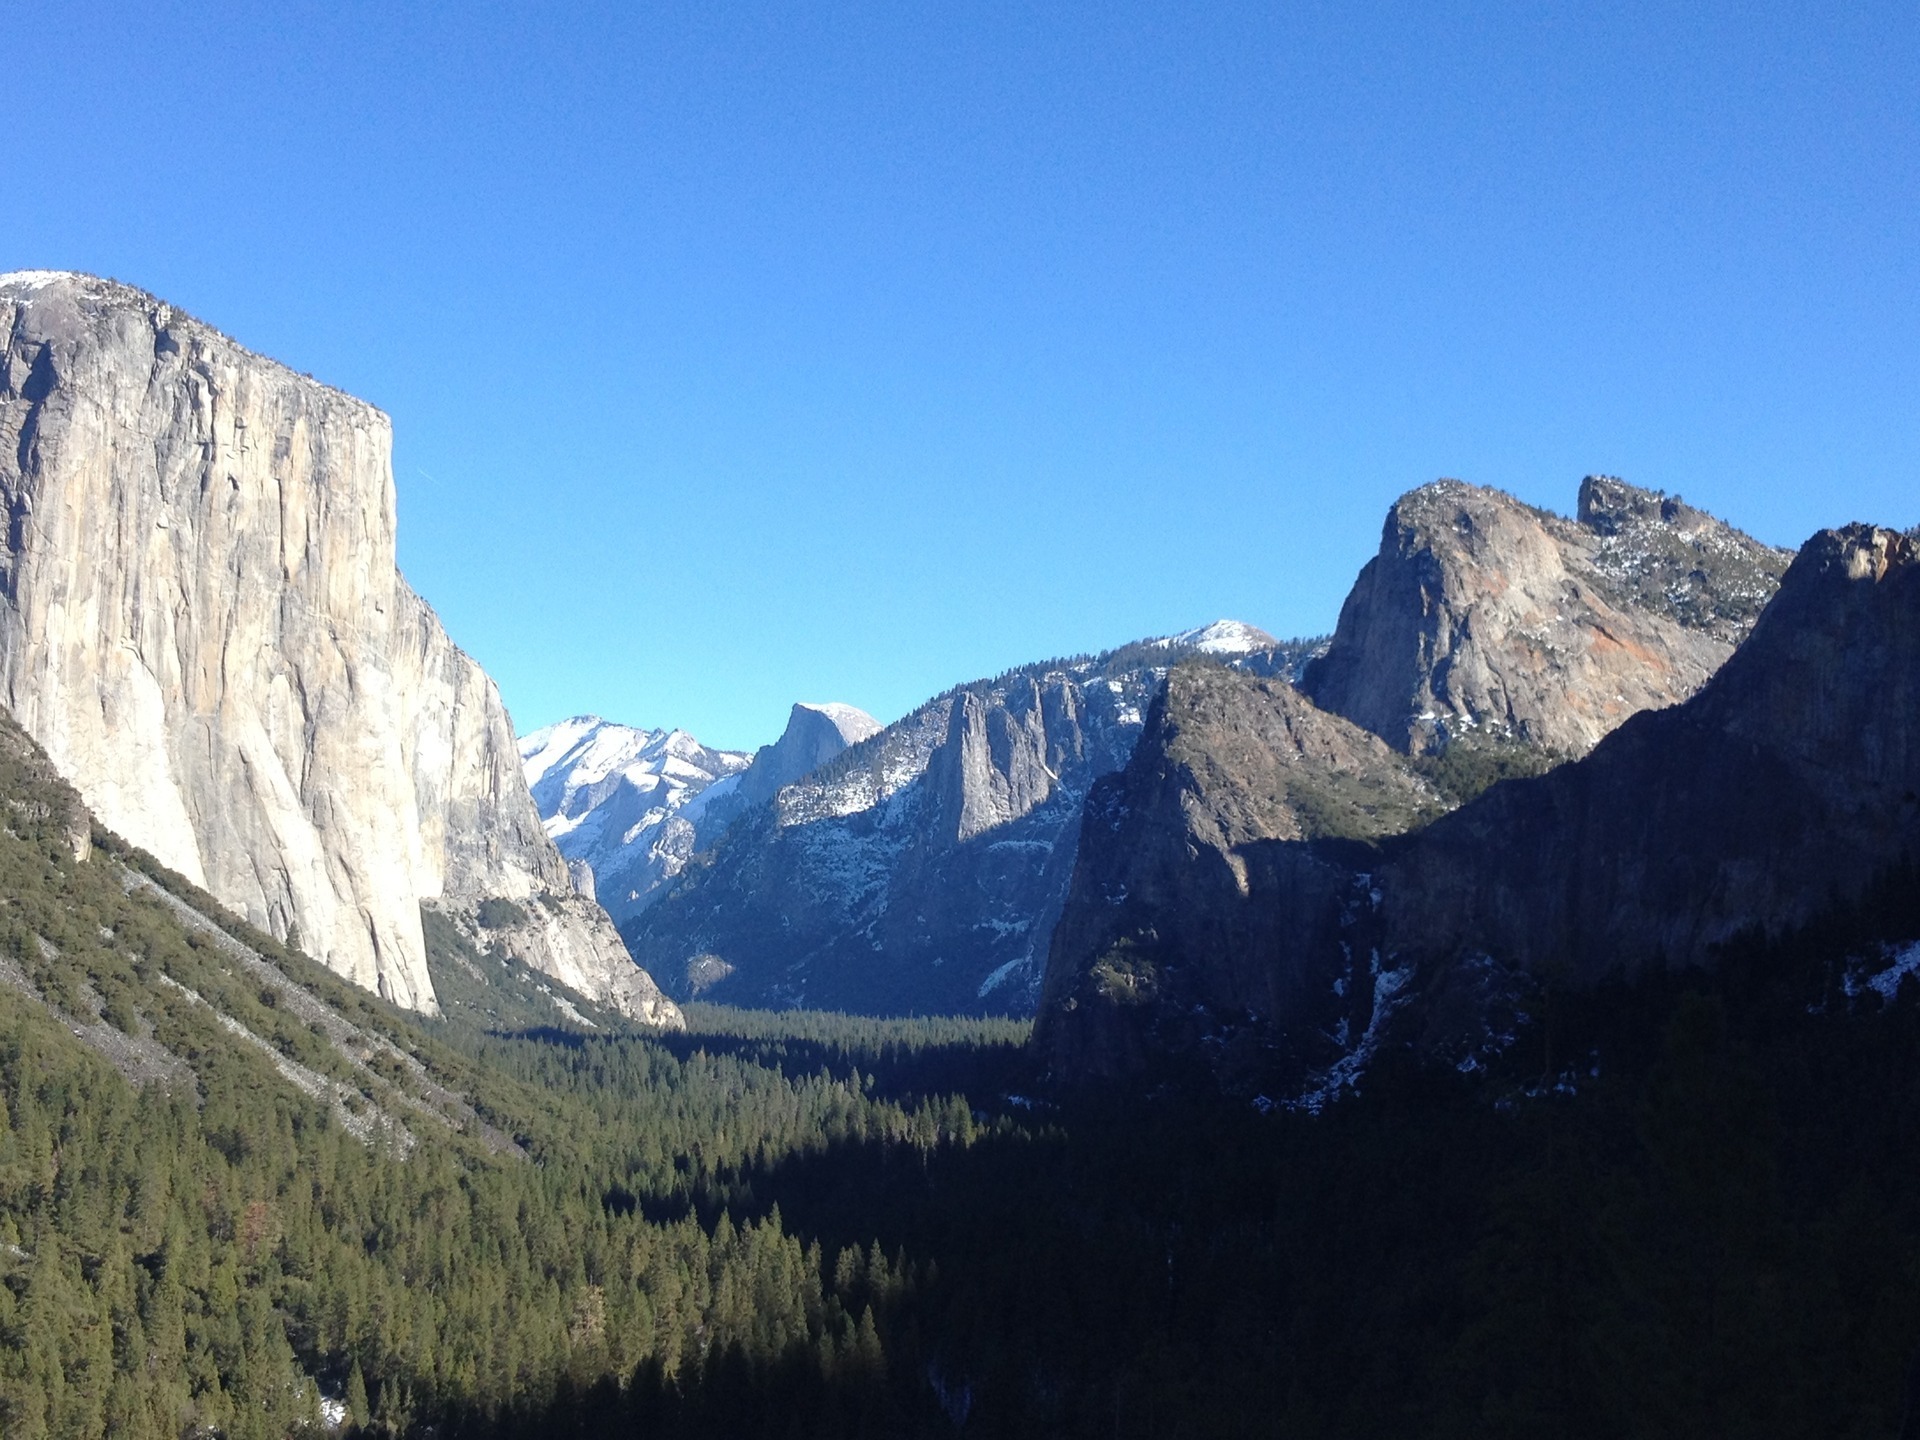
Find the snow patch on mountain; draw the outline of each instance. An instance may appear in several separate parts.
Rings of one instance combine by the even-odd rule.
[[[69,272],[27,269],[0,274],[0,288],[30,293],[69,276]]]
[[[1243,656],[1276,648],[1280,643],[1275,637],[1256,627],[1237,620],[1224,619],[1151,642],[1162,647],[1187,650],[1218,656]]]
[[[795,708],[816,713],[828,719],[848,745],[854,744],[879,732],[883,727],[874,717],[854,706],[836,702],[798,702]]]
[[[706,864],[622,932],[636,956],[653,956],[678,985],[693,958],[719,954],[734,968],[714,996],[730,1003],[777,1005],[798,1002],[877,1013],[992,1011],[1030,1014],[1048,941],[1070,878],[1085,797],[1093,781],[1125,764],[1169,664],[1197,645],[1183,636],[1131,645],[1104,655],[1042,662],[950,690],[818,766],[718,839]],[[1201,627],[1216,644],[1229,638],[1214,627]]]
[[[1908,977],[1920,974],[1920,941],[1900,947],[1885,946],[1876,958],[1878,963],[1857,959],[1842,980],[1845,992],[1850,1000],[1870,989],[1887,1001],[1893,1000]]]
[[[775,801],[787,788],[800,782],[856,745],[873,737],[884,728],[872,716],[854,706],[835,702],[800,702],[793,706],[785,729],[774,743],[761,747],[727,790],[713,792],[697,821],[698,849],[710,848],[736,819],[754,808]]]
[[[751,761],[744,753],[711,749],[683,730],[645,730],[609,722],[597,716],[578,716],[529,733],[517,742],[524,773],[547,832],[568,862],[589,867],[596,896],[617,922],[640,911],[662,885],[681,870],[694,850],[694,825],[710,800],[714,785],[734,783]]]

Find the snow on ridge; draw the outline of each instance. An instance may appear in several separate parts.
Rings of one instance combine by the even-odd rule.
[[[532,731],[517,740],[517,749],[522,761],[523,773],[530,788],[536,785],[578,745],[581,739],[607,723],[598,716],[581,714]]]
[[[665,811],[676,809],[717,779],[745,770],[750,758],[739,752],[711,750],[683,730],[642,730],[583,715],[530,733],[519,742],[525,776],[549,834],[557,840],[575,830],[614,793],[623,791]],[[583,858],[592,863],[599,857],[568,853],[568,858]]]
[[[527,733],[517,743],[527,781],[532,788],[564,766],[566,790],[571,791],[621,773],[633,778],[655,775],[702,781],[745,767],[749,759],[744,753],[710,749],[685,730],[643,730],[585,714]]]
[[[797,702],[796,708],[818,713],[828,719],[845,739],[851,744],[870,737],[884,728],[873,716],[855,706],[838,702]]]
[[[1900,947],[1886,946],[1879,958],[1882,966],[1876,973],[1863,975],[1856,968],[1843,979],[1844,990],[1850,999],[1871,988],[1887,1001],[1894,999],[1904,981],[1911,975],[1920,974],[1920,942],[1913,942]]]
[[[775,800],[777,823],[784,828],[830,818],[842,818],[875,808],[920,778],[946,734],[954,700],[945,695],[874,733],[880,737],[874,763],[824,777],[809,775],[780,790]]]
[[[681,728],[643,730],[583,714],[531,732],[517,741],[525,776],[546,832],[567,860],[583,862],[592,869],[600,899],[619,920],[633,902],[676,873],[688,852],[684,840],[711,787],[736,781],[752,760],[746,753],[712,749]]]
[[[37,269],[25,269],[0,274],[0,288],[31,290],[36,290],[50,284],[72,278],[80,278],[77,272]]]
[[[1279,642],[1265,631],[1241,621],[1223,619],[1150,642],[1166,648],[1188,649],[1206,654],[1239,656],[1273,648]]]

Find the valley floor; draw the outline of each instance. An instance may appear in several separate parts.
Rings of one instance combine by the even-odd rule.
[[[1913,875],[1894,876],[1866,911],[1696,975],[1556,1004],[1490,1074],[1376,1067],[1363,1091],[1317,1116],[1225,1104],[1168,1075],[1148,1097],[1046,1093],[1013,1021],[868,1019],[691,1008],[687,1033],[664,1036],[417,1023],[365,1000],[289,954],[280,961],[320,1001],[355,1013],[473,1113],[464,1124],[407,1111],[409,1146],[364,1136],[195,1006],[156,1002],[186,975],[205,994],[259,983],[164,928],[161,906],[96,886],[95,861],[29,848],[0,855],[42,910],[11,902],[7,951],[51,986],[58,972],[31,932],[128,937],[90,954],[90,986],[185,1057],[193,1083],[136,1087],[17,989],[0,987],[0,1399],[8,1437],[318,1434],[323,1416],[370,1435],[513,1436],[1895,1435],[1920,1327],[1920,985],[1863,986],[1839,961],[1916,922]],[[267,1030],[287,1008],[257,991],[225,997]],[[280,1053],[319,1038],[295,1024]]]

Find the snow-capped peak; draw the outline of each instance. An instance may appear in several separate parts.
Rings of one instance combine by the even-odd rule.
[[[64,279],[74,278],[73,272],[27,269],[0,274],[0,288],[12,289],[35,290]]]
[[[583,740],[605,727],[623,731],[626,727],[612,727],[600,717],[582,714],[535,730],[518,738],[517,746],[528,786],[535,786],[570,755]]]
[[[1205,654],[1238,656],[1274,648],[1279,643],[1273,635],[1238,620],[1222,619],[1154,642],[1169,648],[1193,650]]]
[[[683,729],[638,729],[584,714],[531,732],[517,742],[523,770],[546,831],[569,861],[584,863],[592,872],[597,895],[618,920],[680,866],[690,852],[691,822],[716,782],[729,782],[749,766],[748,754],[710,749]]]
[[[551,836],[558,840],[603,802],[612,787],[622,787],[649,797],[661,809],[676,809],[714,781],[745,769],[750,758],[742,753],[709,749],[684,730],[644,730],[612,723],[595,716],[579,716],[530,733],[518,742],[525,776]]]

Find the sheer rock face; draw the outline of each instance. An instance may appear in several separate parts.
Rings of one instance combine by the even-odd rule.
[[[665,897],[621,928],[634,954],[680,996],[706,990],[727,1003],[818,1006],[874,1013],[1029,1012],[1072,867],[1082,804],[1092,781],[1124,764],[1170,652],[1158,646],[1144,665],[1140,654],[1034,665],[939,696],[739,815],[709,856],[692,864]]]
[[[108,827],[148,850],[263,928],[297,941],[337,971],[409,1008],[435,1009],[418,912],[422,901],[462,910],[489,896],[570,895],[565,865],[544,835],[520,774],[511,729],[495,687],[397,573],[389,422],[378,410],[257,356],[150,295],[86,276],[30,271],[0,278],[0,488],[9,528],[0,559],[0,696]],[[592,972],[588,994],[625,988],[631,966],[603,913],[563,904],[567,918],[534,963],[567,962]]]
[[[833,704],[795,703],[781,736],[771,745],[761,747],[740,780],[735,794],[745,805],[756,805],[772,800],[782,788],[798,782],[851,746],[878,733],[883,728],[873,717],[851,705]]]
[[[1678,501],[1604,477],[1589,477],[1581,486],[1577,521],[1536,510],[1498,491],[1446,479],[1408,493],[1389,512],[1379,555],[1366,565],[1344,605],[1329,653],[1308,667],[1302,686],[1317,703],[1413,754],[1437,750],[1462,739],[1518,743],[1566,756],[1582,755],[1630,715],[1685,700],[1723,664],[1773,592],[1789,557]]]
[[[785,730],[774,743],[760,747],[737,779],[722,782],[709,790],[692,826],[686,856],[713,845],[740,816],[757,807],[771,803],[781,790],[802,780],[852,746],[879,733],[883,727],[867,713],[844,703],[800,703],[793,705]]]
[[[1348,826],[1349,843],[1302,843],[1299,805],[1248,801],[1276,790],[1272,775],[1313,755],[1274,724],[1284,708],[1250,693],[1236,697],[1221,723],[1180,725],[1157,719],[1112,792],[1089,812],[1073,889],[1050,963],[1037,1039],[1059,1075],[1085,1079],[1171,1062],[1202,1064],[1227,1083],[1323,1098],[1356,1079],[1383,1045],[1407,1045],[1467,1068],[1510,1036],[1513,1013],[1543,975],[1580,986],[1655,966],[1705,965],[1742,932],[1782,932],[1852,900],[1893,867],[1920,855],[1920,554],[1912,537],[1863,525],[1817,535],[1802,550],[1744,645],[1692,699],[1631,718],[1584,757],[1535,778],[1507,781],[1430,824],[1401,828],[1395,812],[1376,807],[1377,827]],[[1320,773],[1337,773],[1360,752],[1319,751]],[[1167,716],[1195,708],[1170,684]]]

